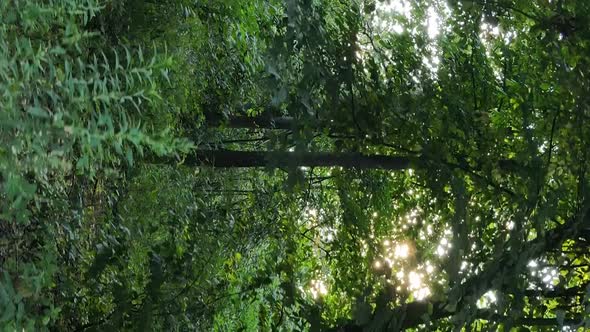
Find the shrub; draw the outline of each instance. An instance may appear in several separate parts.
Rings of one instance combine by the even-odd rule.
[[[75,219],[76,202],[80,195],[76,190],[77,178],[93,178],[100,174],[118,174],[126,167],[134,164],[135,159],[146,154],[166,155],[186,151],[192,147],[188,141],[172,137],[163,126],[139,122],[139,115],[167,109],[160,95],[161,87],[166,81],[172,58],[150,51],[150,57],[140,48],[134,49],[114,43],[100,32],[91,30],[103,10],[119,10],[107,2],[94,0],[12,0],[0,2],[0,235],[0,325],[9,330],[38,330],[51,325],[59,318],[60,308],[54,301],[58,281],[58,256],[64,255],[55,238],[63,234],[57,231]]]

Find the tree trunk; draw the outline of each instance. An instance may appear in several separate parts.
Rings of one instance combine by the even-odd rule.
[[[223,124],[230,128],[271,129],[280,129],[289,130],[293,129],[295,122],[292,117],[276,117],[268,115],[261,115],[256,117],[240,116],[233,116],[224,121],[221,117],[211,116],[207,116],[207,122],[209,125],[216,126]]]
[[[338,166],[346,168],[400,170],[410,168],[415,158],[399,156],[375,155],[365,155],[358,153],[305,152],[260,151],[240,151],[218,150],[197,150],[194,154],[187,156],[184,161],[184,165],[195,166],[234,167],[299,167],[303,166],[310,167],[336,167]],[[168,159],[158,161],[169,163]]]

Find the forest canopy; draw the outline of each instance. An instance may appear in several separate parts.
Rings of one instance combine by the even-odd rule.
[[[590,15],[590,2],[583,0],[390,0],[0,0],[0,330],[5,331],[475,331],[586,331],[590,329]]]

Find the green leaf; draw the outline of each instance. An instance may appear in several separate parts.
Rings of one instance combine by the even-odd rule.
[[[32,106],[27,108],[27,113],[35,117],[44,118],[49,118],[49,113],[45,110],[40,107],[36,106]]]

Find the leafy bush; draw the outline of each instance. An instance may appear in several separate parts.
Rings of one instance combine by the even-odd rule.
[[[161,124],[140,123],[139,116],[143,119],[155,109],[167,109],[161,97],[161,87],[165,84],[172,61],[165,53],[146,56],[144,50],[111,44],[100,32],[92,31],[103,10],[119,10],[108,2],[93,0],[58,0],[52,1],[17,0],[0,2],[0,148],[0,244],[0,325],[6,330],[37,330],[55,323],[61,310],[54,302],[58,280],[59,256],[64,254],[55,238],[64,235],[57,231],[68,226],[74,219],[80,193],[75,190],[81,179],[92,179],[102,174],[118,176],[119,170],[134,164],[135,159],[146,154],[166,155],[186,151],[192,147],[188,141],[172,137]]]

